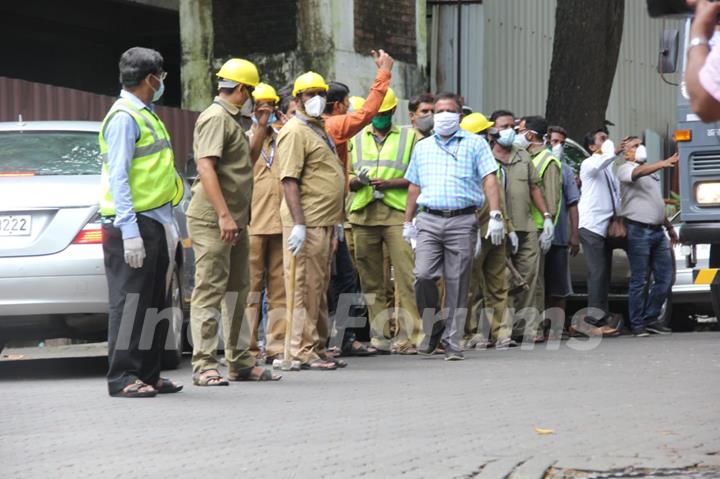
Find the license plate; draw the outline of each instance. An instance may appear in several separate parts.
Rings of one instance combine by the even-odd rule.
[[[31,215],[0,215],[0,236],[29,236],[31,233]]]

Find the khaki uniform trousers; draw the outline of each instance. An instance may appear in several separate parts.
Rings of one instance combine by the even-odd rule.
[[[514,310],[513,329],[513,336],[534,335],[539,322],[539,316],[535,301],[540,253],[537,231],[529,232],[517,232],[519,243],[518,253],[511,257],[513,264],[518,272],[528,285],[529,289],[514,295],[511,303]]]
[[[470,294],[468,320],[465,327],[465,335],[469,338],[478,333],[482,335],[483,339],[489,339],[493,343],[511,336],[512,331],[511,316],[508,310],[508,294],[509,282],[506,261],[506,240],[500,245],[493,245],[490,239],[483,238],[480,257],[474,259],[470,285]]]
[[[250,333],[249,322],[244,320],[244,313],[249,287],[249,271],[248,266],[249,242],[246,228],[241,228],[235,246],[221,241],[219,225],[188,217],[189,232],[192,239],[195,258],[195,285],[191,300],[191,329],[193,341],[193,351],[192,360],[193,372],[197,373],[210,369],[217,369],[219,365],[216,356],[218,342],[219,316],[222,322],[225,357],[230,370],[234,372],[255,366],[255,359],[249,352]]]
[[[399,295],[398,334],[398,346],[404,347],[410,344],[416,345],[421,338],[422,326],[415,301],[413,268],[414,260],[412,249],[402,237],[403,225],[381,226],[368,226],[353,224],[357,265],[362,290],[365,295],[374,294],[376,299],[368,306],[372,345],[383,350],[391,350],[391,345],[385,334],[393,310],[387,308],[387,291],[384,279],[383,244],[387,244],[387,248],[394,271],[395,295]]]
[[[267,313],[266,340],[266,356],[274,356],[283,354],[286,322],[286,298],[284,277],[282,233],[276,235],[250,235],[250,292],[248,296],[247,309],[252,334],[250,346],[251,352],[255,357],[259,356],[260,351],[257,343],[259,326],[262,315],[261,299],[263,290],[266,290]]]
[[[330,278],[331,243],[334,227],[328,227],[307,227],[305,241],[296,259],[296,270],[293,319],[290,352],[291,359],[308,363],[325,356],[325,343],[323,339],[329,336],[327,294]],[[283,227],[283,255],[286,290],[289,296],[290,259],[292,255],[288,249],[287,243],[292,227]]]

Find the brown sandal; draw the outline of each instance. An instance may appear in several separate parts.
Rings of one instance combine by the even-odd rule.
[[[221,376],[217,369],[208,369],[199,372],[193,375],[193,384],[197,386],[229,386],[228,380]],[[215,372],[215,374],[207,374],[211,372]]]
[[[319,359],[306,363],[301,364],[301,369],[304,370],[329,371],[336,370],[337,366],[334,362],[322,360],[323,359]]]
[[[152,386],[145,383],[138,379],[135,382],[127,386],[119,392],[111,394],[112,397],[137,398],[142,398],[155,397],[159,392]],[[141,391],[145,388],[150,388],[150,390]]]
[[[249,381],[261,382],[266,381],[278,381],[283,377],[279,374],[275,374],[270,370],[257,367],[251,367],[235,372],[228,372],[228,379],[231,381],[236,381],[240,382]],[[254,374],[256,370],[261,370],[260,374]]]

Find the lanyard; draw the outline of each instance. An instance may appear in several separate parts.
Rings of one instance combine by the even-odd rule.
[[[267,156],[265,152],[265,148],[261,149],[261,154],[263,157],[265,161],[268,168],[271,168],[274,158],[276,150],[275,144],[275,140],[274,137],[271,141],[270,146],[270,153],[269,157]]]
[[[295,112],[295,117],[301,121],[319,136],[320,136],[334,154],[336,154],[336,148],[334,143],[330,137],[323,130],[313,123],[310,122],[309,119],[299,112]]]
[[[459,160],[458,159],[457,155],[459,150],[461,138],[458,138],[458,140],[454,152],[452,152],[443,145],[440,142],[437,136],[436,135],[435,139],[437,146],[446,153],[453,157],[457,162]]]

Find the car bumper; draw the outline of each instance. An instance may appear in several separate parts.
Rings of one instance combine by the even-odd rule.
[[[0,323],[11,317],[46,315],[90,314],[107,313],[108,293],[101,245],[72,245],[61,252],[53,255],[28,257],[10,257],[0,258]]]
[[[685,269],[677,270],[675,283],[672,287],[673,304],[691,304],[699,306],[706,306],[711,309],[712,303],[710,289],[710,285],[694,284],[693,269]]]

